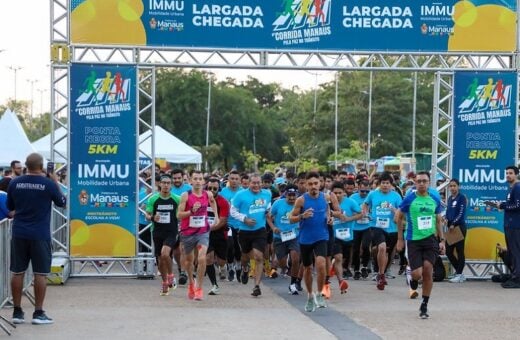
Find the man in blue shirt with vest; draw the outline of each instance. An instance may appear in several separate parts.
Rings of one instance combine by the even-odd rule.
[[[34,278],[35,309],[32,320],[32,324],[49,324],[54,322],[43,312],[43,305],[46,289],[46,276],[50,273],[52,256],[51,249],[51,240],[50,223],[52,202],[61,207],[65,207],[66,199],[59,188],[57,180],[54,174],[47,174],[46,178],[43,169],[43,157],[37,153],[32,153],[26,158],[27,175],[17,177],[10,182],[8,189],[7,206],[10,211],[15,211],[12,228],[11,251],[11,260],[10,269],[12,273],[11,287],[12,291],[14,308],[13,313],[13,323],[19,324],[24,323],[24,313],[21,307],[24,275],[31,260]]]

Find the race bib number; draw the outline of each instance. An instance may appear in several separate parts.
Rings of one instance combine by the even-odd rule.
[[[280,234],[282,242],[284,242],[292,240],[296,238],[296,234],[294,230],[292,229],[293,230],[282,232]]]
[[[377,217],[376,220],[376,227],[382,228],[384,229],[389,228],[390,224],[390,219],[388,218],[383,218]]]
[[[208,222],[210,226],[214,224],[215,220],[215,217],[213,216],[208,216]]]
[[[356,221],[357,224],[369,224],[369,219],[368,217],[364,217]]]
[[[348,240],[352,237],[351,236],[350,228],[343,228],[339,229],[336,229],[335,231],[335,235],[337,239],[344,240]]]
[[[425,217],[418,217],[418,229],[420,230],[424,230],[431,229],[433,225],[433,220],[432,216],[427,216]]]
[[[158,212],[159,216],[159,219],[158,223],[166,224],[170,223],[170,213],[168,212]]]
[[[196,228],[201,228],[206,226],[205,220],[206,222],[205,216],[190,216],[189,225],[189,227]]]

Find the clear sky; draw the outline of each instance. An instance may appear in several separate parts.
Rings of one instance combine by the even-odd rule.
[[[38,115],[42,112],[48,112],[50,107],[50,47],[50,0],[0,0],[0,51],[0,79],[0,104],[6,104],[7,100],[15,97],[15,71],[10,68],[16,69],[16,99],[30,101],[32,95],[34,103],[33,114]],[[277,82],[288,88],[297,85],[301,88],[314,88],[317,79],[318,83],[333,80],[333,72],[317,72],[307,72],[303,71],[243,70],[219,69],[221,70],[212,70],[219,78],[232,77],[240,81],[246,79],[250,75],[259,79],[264,82]]]

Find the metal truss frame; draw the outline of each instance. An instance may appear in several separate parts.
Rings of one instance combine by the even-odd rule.
[[[455,53],[346,51],[294,51],[274,50],[270,51],[253,49],[248,50],[196,48],[163,48],[127,46],[107,46],[71,44],[69,0],[50,0],[51,7],[51,159],[60,158],[69,161],[69,154],[62,155],[55,146],[63,139],[69,140],[69,63],[137,64],[139,74],[139,113],[138,124],[140,133],[149,130],[152,141],[152,150],[150,155],[139,148],[138,156],[149,156],[153,161],[150,167],[155,165],[154,135],[155,117],[155,71],[157,67],[261,69],[278,70],[368,71],[399,71],[436,72],[433,119],[434,123],[432,145],[432,171],[439,172],[446,178],[450,177],[451,138],[452,116],[451,98],[453,94],[453,72],[460,70],[517,71],[519,63],[518,53]],[[71,258],[71,276],[153,276],[153,246],[145,242],[141,236],[146,228],[137,232],[136,247],[145,249],[134,258]],[[53,216],[53,242],[59,250],[69,254],[69,214],[55,209]],[[56,136],[57,127],[63,127],[68,131],[64,137]],[[438,165],[446,159],[444,169]],[[108,262],[103,268],[100,262]],[[143,270],[146,262],[147,271]]]

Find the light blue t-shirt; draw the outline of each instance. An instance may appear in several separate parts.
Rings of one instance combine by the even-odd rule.
[[[188,191],[192,190],[192,186],[186,183],[184,183],[179,187],[177,187],[173,185],[171,187],[171,193],[172,193],[178,196],[182,196],[183,193]]]
[[[364,217],[361,218],[361,219],[354,221],[353,230],[358,231],[367,230],[370,226],[369,221],[370,221],[368,216]],[[357,203],[360,208],[364,202],[367,196],[363,197],[361,197],[359,193],[354,193],[354,194],[349,197],[349,198],[353,200]]]
[[[353,238],[353,229],[354,221],[342,221],[338,218],[334,218],[333,223],[334,237],[343,241],[351,241]],[[341,211],[345,216],[350,217],[356,214],[361,212],[360,206],[352,199],[348,197],[344,197],[339,204]]]
[[[370,226],[380,228],[389,233],[397,233],[397,226],[394,220],[394,210],[398,208],[402,201],[401,196],[396,192],[392,190],[387,193],[384,193],[379,190],[375,190],[370,192],[365,201],[365,202],[371,209],[370,217],[371,215]]]
[[[288,204],[286,199],[281,198],[274,202],[271,208],[271,214],[274,218],[274,225],[282,232],[279,234],[273,233],[273,237],[277,239],[281,239],[281,233],[288,232],[292,231],[294,236],[298,237],[299,231],[299,222],[294,223],[290,223],[290,216],[294,207],[294,203],[293,205]]]
[[[240,187],[238,187],[235,191],[233,190],[229,187],[225,187],[221,190],[220,195],[226,199],[229,203],[231,205],[232,200],[236,194],[244,189]],[[239,221],[235,219],[230,215],[228,218],[228,224],[232,227],[237,229],[240,222],[241,221]]]
[[[251,218],[256,220],[255,226],[247,226],[243,221],[238,221],[238,230],[253,231],[265,228],[266,224],[266,215],[271,206],[271,193],[269,190],[261,189],[259,193],[254,193],[249,189],[247,190],[243,190],[237,193],[232,200],[232,206],[241,214],[246,215],[247,218]]]

